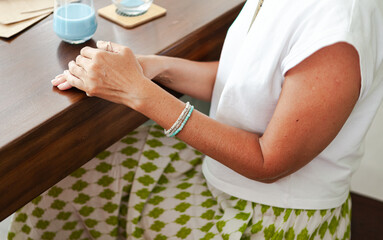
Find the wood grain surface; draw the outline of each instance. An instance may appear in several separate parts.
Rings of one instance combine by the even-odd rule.
[[[243,4],[244,0],[195,0],[191,1],[157,0],[157,4],[167,9],[167,15],[130,30],[125,29],[98,16],[98,28],[92,40],[82,45],[70,45],[63,42],[54,34],[52,15],[37,24],[8,40],[0,39],[0,221],[59,181],[92,158],[101,151],[147,120],[145,117],[124,106],[112,103],[96,98],[88,98],[80,91],[74,89],[62,92],[51,86],[50,80],[67,68],[67,63],[78,55],[81,48],[86,45],[95,46],[95,41],[100,40],[110,41],[129,46],[137,54],[159,54],[183,57],[196,60],[212,60],[218,58],[227,29],[239,12]],[[106,0],[95,1],[96,9],[106,6],[111,2]]]

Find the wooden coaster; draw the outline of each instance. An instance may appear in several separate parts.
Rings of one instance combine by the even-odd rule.
[[[113,4],[110,5],[105,7],[98,10],[98,14],[103,17],[122,26],[126,28],[133,28],[142,24],[160,17],[165,15],[167,10],[155,4],[152,4],[151,6],[145,14],[137,16],[122,16],[116,13],[116,6]]]

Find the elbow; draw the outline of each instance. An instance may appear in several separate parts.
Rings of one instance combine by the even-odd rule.
[[[248,168],[252,170],[248,173],[246,177],[251,179],[252,180],[268,184],[270,184],[274,183],[283,178],[289,175],[289,170],[283,168],[280,163],[281,163],[280,159],[276,159],[264,158],[263,160],[263,164],[260,166],[253,166]]]
[[[261,182],[267,184],[271,184],[276,182],[280,179],[282,178],[280,177],[271,177],[269,178],[264,178],[256,180],[256,181]]]
[[[249,179],[259,182],[270,184],[274,183],[281,179],[290,174],[291,166],[292,159],[289,154],[281,154],[286,151],[276,151],[273,149],[268,151],[269,148],[262,142],[262,138],[259,138],[259,147],[256,151],[246,152],[246,154],[242,155],[244,157],[238,162],[242,162],[237,169],[233,169],[243,176]]]
[[[271,184],[276,182],[277,180],[277,179],[273,177],[261,178],[257,177],[259,178],[253,178],[252,180],[263,183],[267,184]]]
[[[279,151],[266,151],[269,148],[265,147],[262,136],[259,140],[260,149],[261,155],[257,156],[262,158],[261,164],[254,164],[248,169],[252,169],[249,178],[253,180],[267,184],[271,184],[276,182],[284,177],[289,175],[290,169],[285,165],[287,159],[281,156]],[[257,162],[259,163],[259,159],[253,159],[250,162],[256,163]]]
[[[255,181],[260,182],[267,184],[271,184],[276,182],[280,179],[284,177],[279,174],[267,174],[260,176],[261,175],[254,176],[252,176],[249,178]]]

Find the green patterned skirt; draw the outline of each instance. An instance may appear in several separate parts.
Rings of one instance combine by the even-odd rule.
[[[156,126],[141,127],[113,145],[50,189],[16,212],[9,234],[7,239],[57,239],[61,240],[74,239],[151,239],[159,240],[172,239],[350,239],[351,198],[340,207],[326,210],[303,210],[278,208],[247,201],[228,195],[207,184],[201,172],[202,154],[177,139],[165,137],[160,126]]]

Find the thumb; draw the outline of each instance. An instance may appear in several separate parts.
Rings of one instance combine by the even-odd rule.
[[[106,51],[116,53],[121,53],[121,52],[124,47],[125,46],[120,45],[116,43],[113,43],[109,41],[97,41],[97,48]]]

